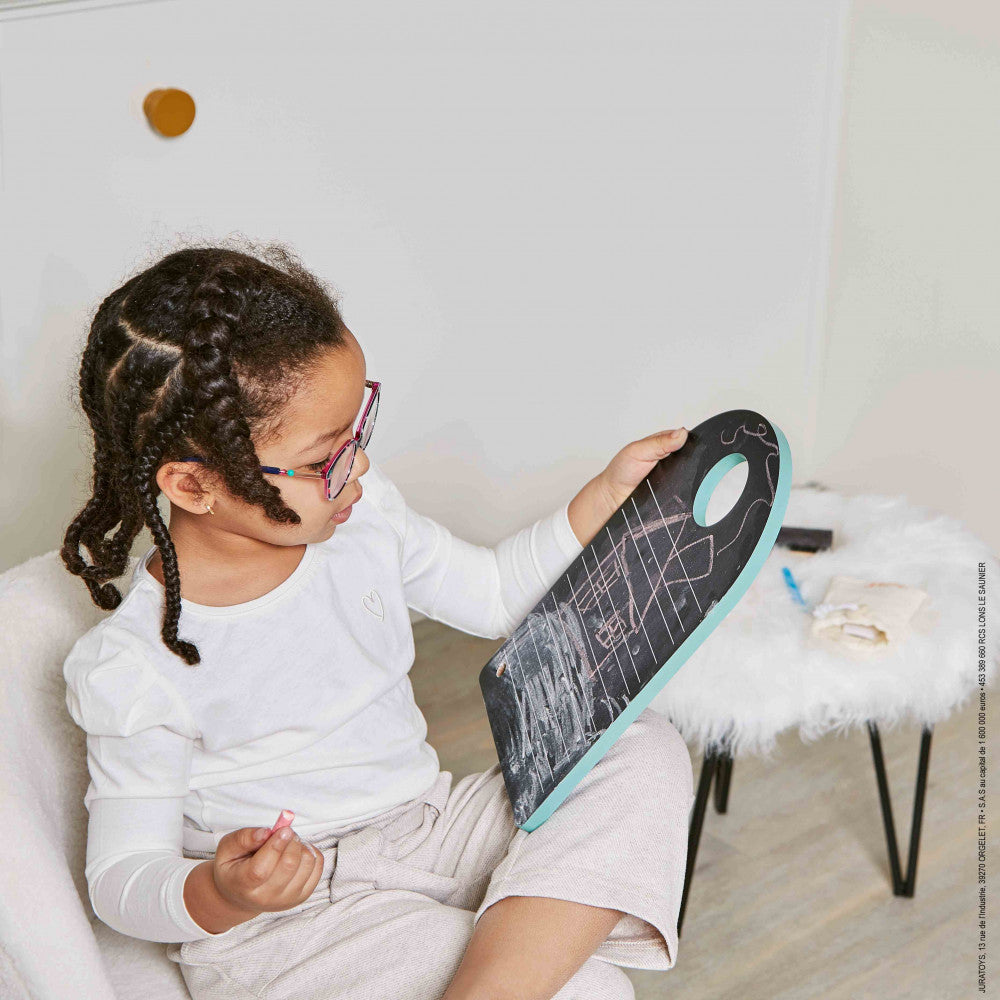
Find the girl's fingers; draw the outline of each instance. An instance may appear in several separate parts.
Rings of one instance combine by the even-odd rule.
[[[281,857],[277,860],[275,872],[271,875],[271,880],[280,891],[285,891],[290,883],[295,879],[301,868],[303,857],[308,851],[297,837],[293,836],[287,845]]]
[[[259,885],[271,879],[288,846],[294,839],[294,834],[286,841],[279,833],[271,835],[253,857],[251,866],[251,870]]]
[[[676,450],[683,446],[687,437],[687,431],[684,427],[664,432],[654,436],[660,446],[668,452]]]
[[[298,869],[284,890],[296,901],[311,893],[318,883],[322,873],[322,856],[317,860],[316,855],[307,844],[303,841],[300,863]],[[308,884],[308,893],[304,892]]]
[[[308,883],[309,887],[309,894],[313,892],[321,879],[323,874],[323,856],[321,852],[317,851],[318,858],[316,866]]]

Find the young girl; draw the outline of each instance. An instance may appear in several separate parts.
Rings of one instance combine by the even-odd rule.
[[[93,495],[67,530],[61,557],[110,615],[77,641],[64,664],[69,712],[87,734],[89,824],[86,875],[95,915],[121,933],[167,945],[193,998],[310,998],[633,997],[623,966],[665,970],[674,966],[693,782],[687,746],[665,716],[646,709],[547,821],[529,834],[515,827],[499,764],[457,782],[440,766],[408,678],[415,651],[407,606],[472,634],[494,638],[509,635],[660,458],[682,445],[687,431],[655,434],[630,444],[566,505],[490,548],[469,544],[407,506],[399,490],[367,455],[382,390],[329,290],[281,246],[187,248],[170,254],[106,297],[95,315],[80,367],[79,394],[94,435]],[[110,582],[126,572],[131,542],[145,524],[156,543],[137,564],[125,596]],[[294,810],[297,830],[268,831],[284,807]],[[169,527],[157,501],[161,492],[169,506]]]

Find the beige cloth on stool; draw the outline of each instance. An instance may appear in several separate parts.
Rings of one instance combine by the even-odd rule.
[[[620,966],[664,970],[674,967],[678,946],[677,921],[685,873],[689,814],[694,798],[692,764],[685,742],[667,717],[647,707],[545,822],[529,833],[516,827],[499,764],[452,784],[452,773],[443,770],[428,792],[365,823],[307,839],[324,854],[323,877],[308,900],[286,911],[267,911],[221,935],[167,946],[167,958],[179,964],[192,1000],[438,1000],[449,985],[480,917],[490,905],[509,895],[547,896],[621,910],[624,914],[607,938],[555,995],[554,1000],[628,1000],[635,997],[631,982]],[[188,852],[188,856],[209,859],[214,851]]]
[[[847,576],[834,576],[829,586],[823,601],[813,609],[812,634],[855,652],[866,654],[885,649],[902,641],[910,630],[910,621],[928,596],[925,591],[902,584],[890,582],[871,582]]]

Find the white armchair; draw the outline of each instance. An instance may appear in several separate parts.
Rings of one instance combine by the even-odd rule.
[[[24,562],[0,575],[0,727],[3,733],[0,784],[6,840],[0,872],[0,996],[7,1000],[117,1000],[191,1000],[178,966],[165,957],[166,945],[121,935],[95,917],[84,876],[88,815],[82,800],[88,784],[85,735],[67,712],[62,664],[74,641],[107,614],[93,605],[84,583],[67,572],[56,550]],[[118,584],[124,593],[135,561]]]

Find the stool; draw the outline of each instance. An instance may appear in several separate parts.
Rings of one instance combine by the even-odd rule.
[[[997,622],[1000,609],[1000,564],[987,545],[955,518],[912,505],[902,496],[846,495],[811,482],[791,489],[785,525],[833,529],[833,548],[810,555],[775,546],[749,590],[721,624],[652,701],[651,706],[667,714],[686,740],[704,755],[690,822],[687,868],[677,927],[682,926],[710,794],[717,814],[726,812],[735,757],[747,755],[769,756],[780,733],[796,725],[803,741],[865,725],[869,735],[887,845],[893,894],[913,897],[933,728],[978,691],[976,609],[978,567],[985,563],[987,622]],[[792,600],[782,577],[781,567],[789,566],[810,609],[822,600],[832,576],[841,575],[917,586],[929,595],[913,620],[910,634],[896,646],[861,657],[811,635],[812,615]],[[915,721],[921,732],[906,872],[902,868],[878,728]],[[742,485],[722,480],[711,498],[721,517],[737,498]],[[1000,658],[996,636],[989,637],[986,660],[986,686],[994,683]]]

